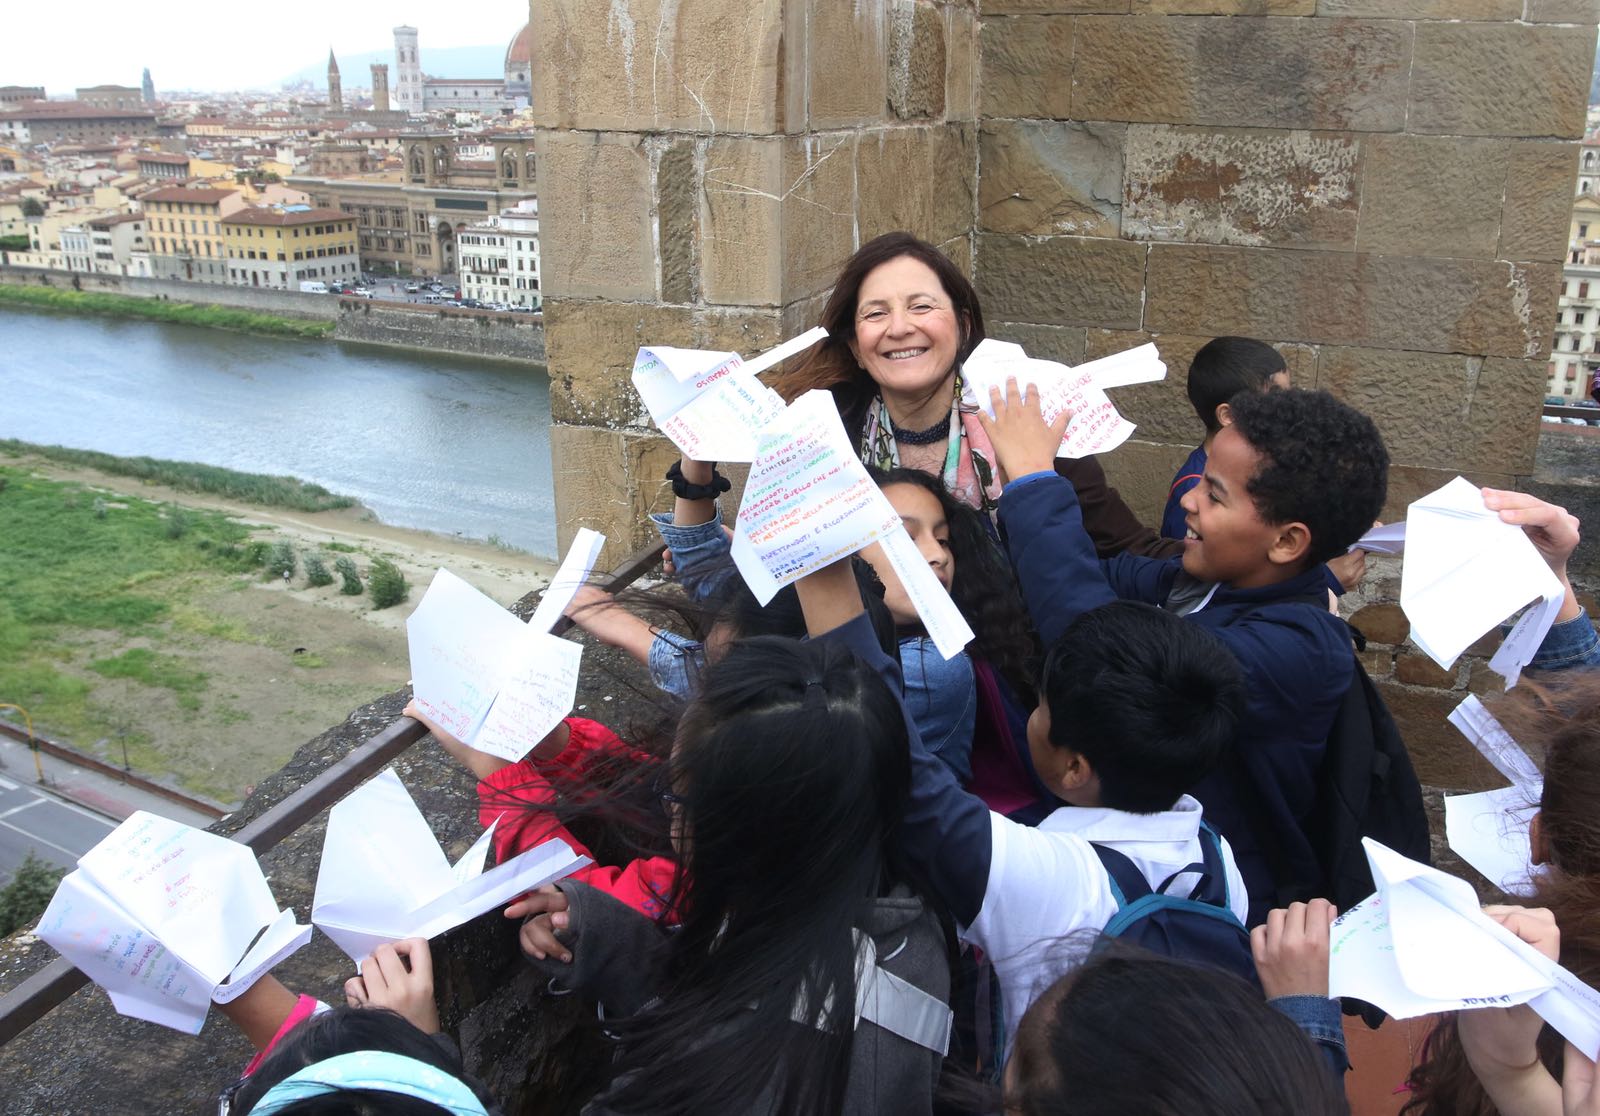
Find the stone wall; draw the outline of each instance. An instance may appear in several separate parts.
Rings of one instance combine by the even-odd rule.
[[[1533,472],[1539,409],[1595,39],[1596,4],[1505,0],[986,0],[982,3],[977,278],[992,332],[1069,362],[1156,340],[1173,373],[1165,383],[1119,392],[1118,401],[1140,427],[1134,442],[1106,459],[1107,470],[1146,519],[1155,519],[1176,465],[1204,433],[1183,392],[1188,357],[1208,337],[1229,332],[1267,339],[1284,350],[1297,385],[1327,388],[1375,416],[1393,453],[1390,513],[1456,474],[1509,487]]]
[[[670,506],[660,477],[676,451],[654,434],[627,380],[636,349],[649,342],[754,353],[814,323],[815,300],[859,243],[893,228],[913,228],[970,268],[977,161],[977,12],[965,0],[754,0],[688,5],[659,0],[552,0],[531,5],[545,314],[551,370],[556,497],[563,546],[580,525],[605,531],[614,557],[645,542],[644,511]]]
[[[121,294],[132,297],[158,299],[252,310],[281,316],[321,320],[331,320],[338,314],[337,300],[331,296],[218,284],[202,284],[178,280],[16,267],[0,267],[0,283],[19,285],[44,285]]]
[[[546,358],[542,315],[480,311],[450,307],[387,302],[349,297],[338,299],[335,339],[423,351],[443,352],[542,365]]]

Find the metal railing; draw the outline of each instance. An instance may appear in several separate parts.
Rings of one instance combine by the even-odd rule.
[[[248,846],[259,857],[374,774],[428,733],[425,726],[404,716],[359,746],[244,826],[231,839]],[[65,958],[57,958],[0,998],[0,1047],[59,1005],[89,981],[87,977]],[[632,584],[660,561],[661,545],[657,543],[635,553],[595,582],[600,588],[613,592]],[[555,628],[558,634],[571,626],[564,618]]]

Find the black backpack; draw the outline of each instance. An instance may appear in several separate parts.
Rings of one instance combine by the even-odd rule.
[[[1100,844],[1090,842],[1106,871],[1119,910],[1102,930],[1101,943],[1111,939],[1128,942],[1161,955],[1207,964],[1230,972],[1258,985],[1248,931],[1232,911],[1219,836],[1210,826],[1202,823],[1199,833],[1203,859],[1172,874],[1153,890],[1138,867],[1123,853]],[[1188,895],[1166,893],[1178,877],[1193,872],[1199,877]]]

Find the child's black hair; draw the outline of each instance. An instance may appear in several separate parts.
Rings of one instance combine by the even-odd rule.
[[[242,1115],[251,1111],[272,1087],[303,1068],[339,1055],[361,1051],[384,1051],[413,1058],[462,1081],[491,1112],[495,1104],[479,1083],[464,1074],[461,1058],[398,1014],[386,1009],[338,1007],[307,1019],[284,1037],[234,1095],[231,1112]],[[442,1116],[449,1108],[405,1095],[373,1090],[341,1089],[292,1104],[280,1111],[297,1116]]]
[[[1259,992],[1237,977],[1217,970],[1113,944],[1045,992],[1029,1010],[1019,1029],[1007,1077],[1006,1111],[1031,1116],[1125,1116],[1131,1112],[1146,1116],[1331,1116],[1348,1112],[1342,1091],[1317,1048],[1289,1018],[1264,1003]]]
[[[908,876],[894,840],[911,786],[906,730],[898,698],[848,650],[830,644],[759,637],[740,641],[706,671],[701,691],[684,713],[670,766],[672,791],[680,800],[681,864],[669,905],[679,913],[682,927],[669,939],[669,983],[658,1003],[633,1019],[610,1021],[622,1043],[616,1081],[605,1102],[618,1111],[836,1112],[842,1105],[853,1040],[848,1005],[855,1003],[856,948],[852,932],[871,903]],[[844,1004],[844,1024],[821,1022]]]
[[[1312,535],[1306,566],[1321,564],[1343,553],[1366,532],[1381,513],[1386,498],[1389,455],[1373,420],[1324,391],[1247,392],[1232,399],[1233,428],[1263,459],[1246,488],[1262,520],[1269,524],[1304,523]]]
[[[1039,691],[1050,718],[1050,742],[1083,755],[1099,780],[1101,806],[1137,813],[1152,813],[1171,809],[1181,795],[1222,762],[1230,747],[1245,706],[1245,687],[1238,661],[1222,642],[1205,629],[1148,604],[1119,600],[1091,610],[1075,619],[1048,652]]]
[[[1188,372],[1187,395],[1209,434],[1214,434],[1222,427],[1216,412],[1222,404],[1229,404],[1242,392],[1261,392],[1273,376],[1287,371],[1286,363],[1279,352],[1266,343],[1246,337],[1222,336],[1213,339],[1196,352]]]
[[[921,470],[900,467],[890,470],[868,469],[880,489],[892,485],[910,485],[926,491],[937,500],[946,519],[955,572],[950,595],[975,634],[968,653],[992,665],[1024,700],[1031,700],[1040,650],[1010,565],[990,532],[987,516],[952,497],[939,479]]]

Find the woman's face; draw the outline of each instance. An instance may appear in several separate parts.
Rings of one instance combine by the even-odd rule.
[[[950,298],[932,268],[910,256],[901,256],[878,266],[867,274],[858,294],[854,338],[849,345],[854,357],[879,387],[903,395],[925,394],[940,386],[952,376],[960,344],[960,327]]]

